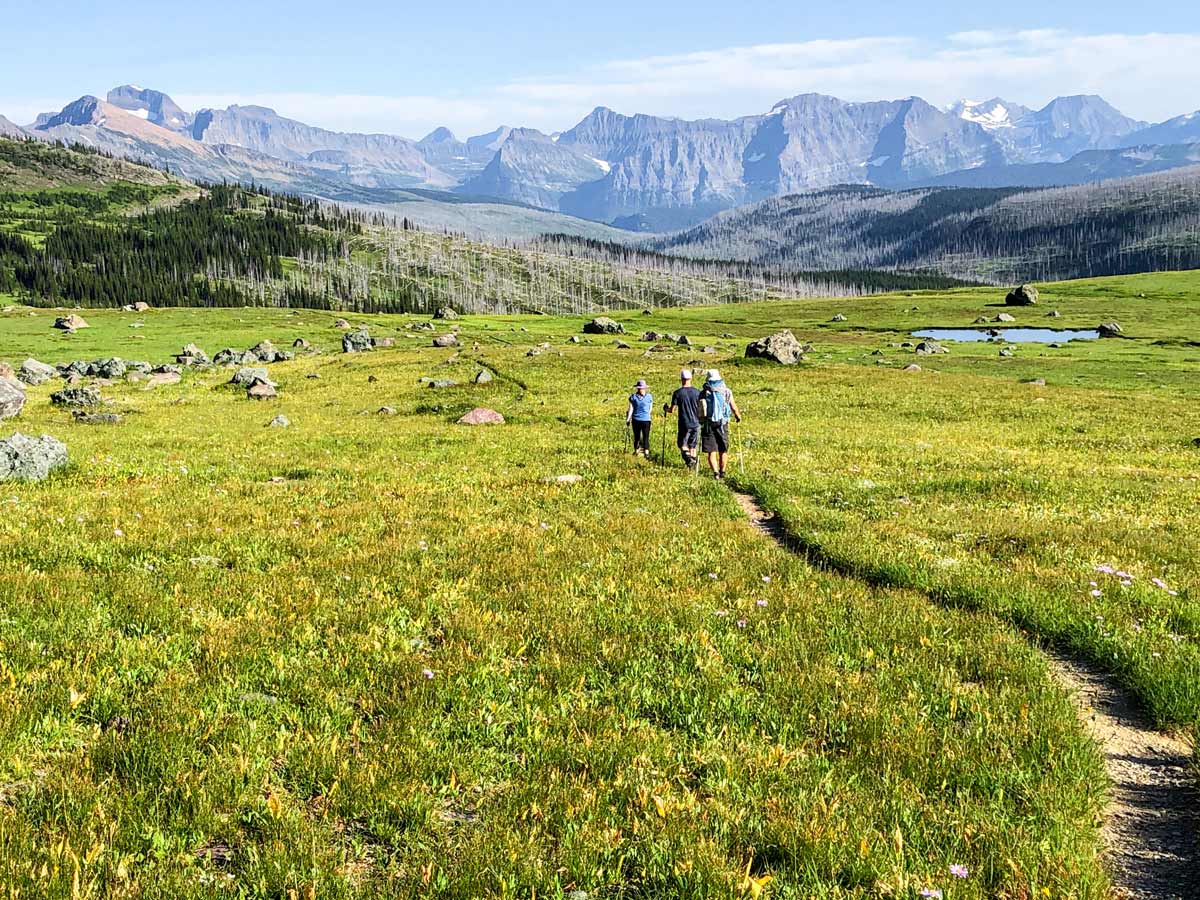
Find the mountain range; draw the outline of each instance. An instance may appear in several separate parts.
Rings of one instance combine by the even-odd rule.
[[[686,120],[646,115],[624,115],[600,106],[561,135],[510,126],[462,140],[443,127],[418,140],[391,135],[334,132],[291,119],[259,105],[187,111],[161,92],[129,84],[111,90],[104,100],[88,95],[21,128],[0,117],[0,134],[78,143],[165,168],[194,180],[252,182],[297,193],[356,203],[394,203],[397,191],[425,191],[425,201],[489,198],[637,231],[665,231],[692,226],[725,209],[838,184],[868,184],[895,190],[928,185],[1067,185],[1194,164],[1200,137],[1200,113],[1151,124],[1127,117],[1098,96],[1059,97],[1038,110],[996,98],[939,108],[919,98],[853,103],[810,92],[782,101],[767,113],[732,119]]]

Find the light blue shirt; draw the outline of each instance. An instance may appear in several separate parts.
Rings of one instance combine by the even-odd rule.
[[[648,392],[644,395],[640,395],[635,392],[630,397],[629,401],[632,408],[632,418],[634,421],[645,422],[653,421],[653,396]]]

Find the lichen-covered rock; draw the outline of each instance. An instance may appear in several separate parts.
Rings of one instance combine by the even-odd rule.
[[[441,307],[434,315],[434,319],[447,320],[453,320],[459,317],[457,312],[453,308],[447,307]]]
[[[623,325],[610,318],[604,316],[595,318],[583,326],[583,333],[588,334],[609,335],[624,334],[625,330]]]
[[[275,399],[278,395],[274,385],[270,382],[259,379],[256,379],[249,387],[247,391],[247,398],[255,400],[262,400]]]
[[[1099,324],[1098,329],[1099,337],[1106,338],[1118,337],[1124,334],[1120,324],[1114,321]]]
[[[12,418],[20,414],[26,401],[25,387],[22,383],[14,379],[0,378],[0,419]]]
[[[1011,306],[1029,306],[1036,305],[1039,298],[1039,294],[1037,288],[1031,284],[1024,284],[1009,292],[1005,300],[1006,305]]]
[[[453,334],[438,335],[433,340],[433,346],[439,348],[452,348],[460,346],[460,344],[457,336]]]
[[[794,365],[802,360],[805,348],[795,337],[790,330],[783,330],[767,337],[751,342],[747,347],[744,355],[748,358],[756,358],[769,360],[785,365]]]
[[[58,374],[55,367],[32,358],[28,358],[23,362],[17,374],[17,378],[26,385],[39,386],[46,383]]]
[[[71,314],[66,316],[56,318],[53,327],[60,330],[73,331],[91,326],[80,316],[75,314]]]
[[[69,460],[67,447],[54,438],[44,434],[40,439],[17,433],[0,442],[0,480],[39,481],[45,479],[54,470],[66,465]]]
[[[203,350],[193,343],[188,343],[175,358],[176,362],[181,366],[206,366],[211,364],[212,360]]]
[[[69,387],[51,394],[50,400],[53,405],[71,408],[79,408],[88,409],[100,406],[103,402],[98,387],[81,387],[73,388]]]
[[[274,386],[274,383],[270,380],[268,370],[263,367],[242,367],[237,370],[229,383],[247,388],[253,385],[257,381],[261,381]]]
[[[475,409],[468,413],[458,420],[458,424],[474,426],[483,425],[493,425],[504,424],[505,420],[502,414],[494,410],[480,407]]]
[[[375,348],[368,330],[364,328],[363,329],[345,334],[342,339],[342,348],[344,353],[348,353],[369,352]]]

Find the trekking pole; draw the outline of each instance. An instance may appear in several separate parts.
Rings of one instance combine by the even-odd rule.
[[[664,409],[662,415],[661,426],[662,430],[660,460],[660,465],[666,466],[666,447],[667,429],[666,427],[667,415]]]
[[[740,423],[738,423],[739,426],[735,432],[738,436],[737,440],[738,452],[738,457],[739,473],[743,478],[745,473],[744,464],[744,456],[743,454],[744,440],[741,434]]]
[[[624,434],[623,451],[623,455],[627,455],[629,450],[630,432],[630,425],[627,419],[624,423],[623,434]]]

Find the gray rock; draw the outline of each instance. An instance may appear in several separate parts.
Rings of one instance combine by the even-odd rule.
[[[922,367],[914,363],[908,365],[904,367],[903,371],[910,372],[922,372]]]
[[[378,338],[372,338],[371,343],[373,348],[389,348],[395,346],[395,339],[391,337],[382,337]]]
[[[17,380],[6,378],[0,378],[0,419],[12,418],[20,414],[26,401],[26,394],[24,385]]]
[[[393,416],[397,415],[397,411],[394,407],[388,406],[382,406],[377,412],[377,414],[387,416]]]
[[[182,367],[174,364],[166,364],[155,367],[151,372],[151,374],[171,374],[182,375]]]
[[[632,349],[630,345],[624,341],[619,339],[614,342],[613,346],[617,349],[621,350],[625,350]]]
[[[147,388],[154,388],[162,386],[172,385],[180,383],[182,379],[181,375],[177,372],[156,372],[148,378],[146,384]]]
[[[125,363],[127,374],[134,373],[144,375],[149,375],[154,367],[148,362],[144,361],[128,361]]]
[[[999,323],[1011,323],[1016,321],[1015,317],[1007,313],[1000,313],[995,317],[993,321]]]
[[[948,354],[950,351],[935,341],[922,341],[915,347],[915,352],[920,355]]]
[[[423,321],[423,322],[412,323],[408,325],[409,330],[420,331],[436,331],[436,325],[432,322]]]
[[[657,332],[651,330],[643,332],[640,339],[644,342],[655,343],[663,339],[663,335]]]
[[[433,346],[439,348],[452,348],[460,346],[457,336],[453,334],[446,334],[437,336],[433,340]]]
[[[351,329],[352,327],[348,321],[342,318],[338,318],[334,323],[334,327],[338,329],[347,330]]]
[[[623,325],[610,318],[601,316],[594,319],[584,325],[582,330],[586,334],[609,335],[624,334],[625,330]]]
[[[1013,352],[1010,348],[1004,347],[999,352],[999,356],[1007,358],[1014,356]]]
[[[268,427],[277,428],[286,428],[290,427],[290,421],[286,416],[280,415],[275,417],[274,417],[268,425]]]
[[[569,485],[573,485],[583,481],[583,476],[576,474],[565,474],[545,479],[545,483],[552,484]]]
[[[1117,321],[1108,321],[1100,324],[1097,329],[1100,337],[1105,338],[1118,337],[1123,335],[1123,330]]]
[[[795,337],[790,330],[783,330],[767,337],[752,342],[746,347],[745,356],[749,358],[765,359],[784,365],[794,365],[803,360],[804,347]]]
[[[488,369],[483,369],[475,375],[474,382],[477,384],[486,384],[491,382],[495,379],[493,375]]]
[[[54,367],[31,358],[23,362],[17,374],[19,380],[29,386],[39,386],[49,381],[58,374]]]
[[[457,424],[474,426],[483,425],[496,425],[505,423],[505,419],[500,413],[494,410],[486,408],[476,408],[459,419]]]
[[[113,425],[122,424],[123,418],[121,415],[113,413],[90,413],[79,410],[74,413],[74,420],[76,424],[89,425]]]
[[[249,387],[257,381],[261,381],[268,384],[275,386],[270,379],[268,370],[264,367],[242,367],[237,370],[231,379],[229,383],[243,387]]]
[[[1045,315],[1048,317],[1053,318],[1057,318],[1061,317],[1061,313],[1057,310],[1052,310]]]
[[[839,313],[832,317],[830,321],[832,323],[843,323],[848,321],[847,317],[843,314]]]
[[[252,352],[238,350],[231,348],[225,348],[218,352],[213,357],[213,364],[220,366],[244,366],[259,362]]]
[[[190,343],[182,349],[181,353],[175,356],[176,362],[181,366],[186,366],[190,367],[199,366],[206,366],[211,364],[211,359],[203,350],[193,343]]]
[[[50,400],[53,405],[71,408],[94,408],[100,406],[102,402],[99,389],[94,387],[79,387],[77,388],[67,388],[51,394]]]
[[[1039,298],[1039,294],[1037,288],[1031,284],[1024,284],[1010,291],[1004,300],[1007,306],[1029,306],[1036,305]]]
[[[572,335],[567,339],[568,343],[575,344],[581,344],[581,339],[576,335]]]
[[[272,342],[268,340],[261,341],[248,351],[252,355],[260,362],[271,363],[277,361],[277,351]]]
[[[444,320],[454,320],[459,318],[458,313],[453,308],[447,307],[442,307],[435,312],[434,317],[435,319]]]
[[[539,347],[535,347],[526,352],[526,357],[536,357],[542,355],[544,351]]]
[[[374,346],[367,329],[364,328],[357,331],[345,334],[342,339],[342,348],[344,353],[367,352],[373,350]]]
[[[80,378],[88,376],[91,372],[91,364],[83,361],[73,361],[66,364],[62,364],[57,367],[58,374],[65,379]]]
[[[432,380],[427,383],[430,388],[439,389],[449,388],[457,386],[458,382],[452,380],[444,379],[442,380]]]
[[[89,368],[89,374],[95,377],[114,380],[124,377],[127,368],[124,362],[118,358],[105,358],[94,361]]]
[[[67,448],[55,438],[45,435],[39,439],[17,433],[0,442],[0,480],[39,481],[45,479],[54,470],[65,465],[69,462]]]
[[[676,341],[677,344],[681,346],[692,346],[692,343],[689,338],[685,335],[681,335]]]
[[[308,350],[312,348],[310,344],[305,338],[297,338],[293,343],[293,348],[297,350]]]

